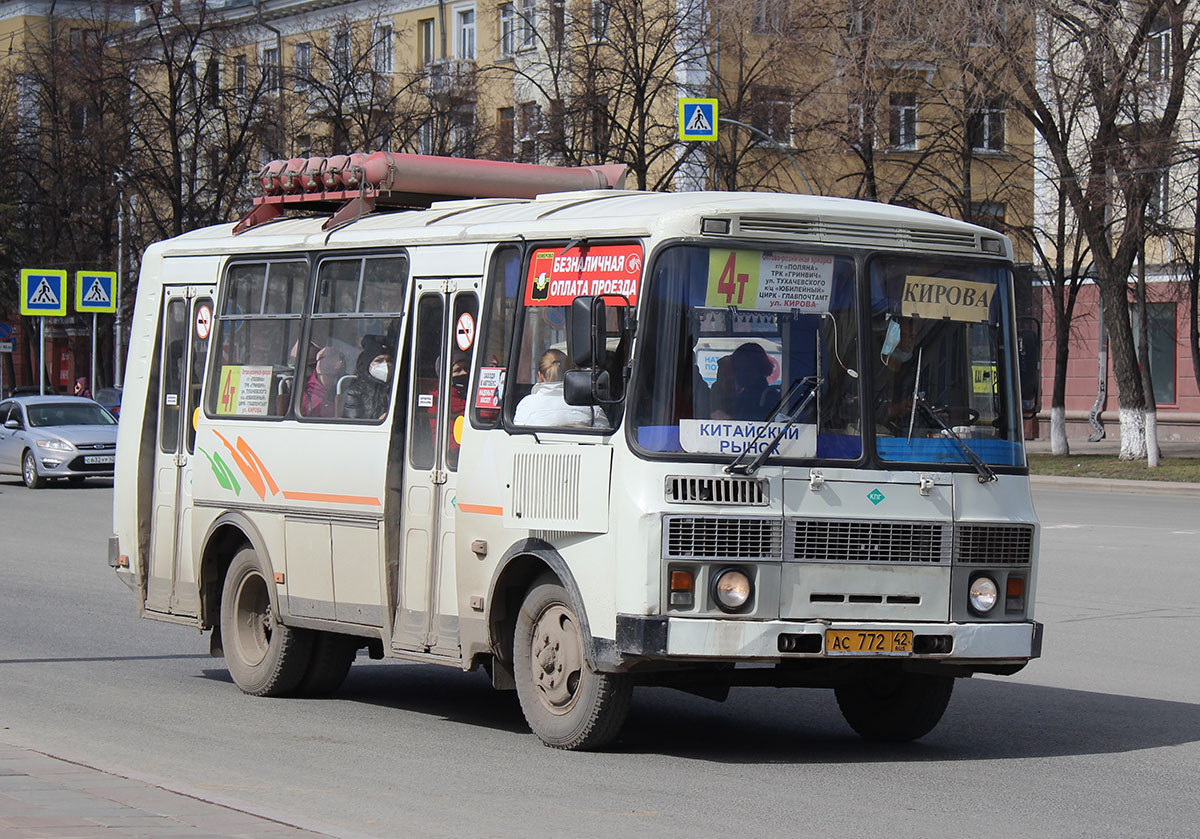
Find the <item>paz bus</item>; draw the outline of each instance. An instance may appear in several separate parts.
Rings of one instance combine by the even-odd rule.
[[[358,654],[486,671],[498,690],[515,690],[531,730],[549,747],[598,748],[618,736],[636,685],[668,686],[720,700],[735,686],[831,688],[849,726],[866,738],[907,742],[939,723],[958,677],[1015,673],[1041,653],[1041,625],[1033,620],[1038,534],[1022,437],[1010,240],[985,228],[900,207],[808,195],[706,192],[667,194],[623,190],[622,166],[573,169],[380,153],[271,163],[252,212],[238,224],[199,229],[149,247],[141,264],[118,445],[110,563],[135,594],[139,616],[200,628],[247,695],[321,696],[336,691]]]

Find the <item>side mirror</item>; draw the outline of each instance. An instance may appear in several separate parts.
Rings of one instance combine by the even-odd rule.
[[[1041,408],[1040,390],[1041,378],[1041,336],[1040,323],[1031,318],[1022,318],[1017,331],[1018,368],[1023,415],[1028,418],[1037,414]]]
[[[569,314],[568,348],[571,361],[574,366],[579,368],[600,367],[606,362],[607,352],[606,305],[601,297],[576,297],[572,302]]]
[[[19,420],[13,419],[9,419],[4,422],[4,427],[10,429],[20,429],[21,427]]]
[[[570,370],[564,376],[563,398],[568,405],[588,406],[612,402],[611,378],[608,371]]]

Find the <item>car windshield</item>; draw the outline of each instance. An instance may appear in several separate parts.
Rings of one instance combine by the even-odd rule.
[[[115,424],[113,417],[99,405],[80,402],[65,402],[63,403],[37,403],[25,406],[29,422],[32,427],[45,427],[87,425],[101,425],[110,426]]]
[[[633,438],[642,450],[659,453],[694,453],[728,461],[760,454],[779,436],[773,455],[782,458],[858,459],[862,454],[858,373],[855,369],[858,347],[854,260],[847,256],[800,251],[750,248],[724,249],[677,245],[662,252],[653,267],[639,342],[641,358],[632,413]]]
[[[1004,268],[931,259],[880,257],[870,262],[872,353],[876,447],[879,458],[886,461],[965,463],[970,459],[955,435],[987,464],[1024,466],[1011,347],[1008,271]]]

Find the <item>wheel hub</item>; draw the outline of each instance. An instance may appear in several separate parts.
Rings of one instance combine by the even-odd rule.
[[[545,707],[554,714],[566,714],[573,705],[577,695],[583,665],[582,640],[574,617],[565,607],[556,604],[547,609],[540,617],[534,626],[531,666],[539,698]]]

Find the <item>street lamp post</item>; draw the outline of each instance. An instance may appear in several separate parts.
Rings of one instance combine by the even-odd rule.
[[[116,278],[114,286],[114,301],[116,305],[114,316],[113,339],[113,387],[122,388],[123,371],[121,347],[122,339],[122,324],[121,295],[124,273],[124,237],[125,217],[124,184],[126,179],[124,173],[119,170],[114,174],[114,181],[118,190],[118,248]]]
[[[719,117],[717,122],[734,125],[743,128],[784,154],[796,170],[809,194],[815,194],[810,183],[803,170],[795,159],[791,151],[763,131],[749,124],[731,118]]]

